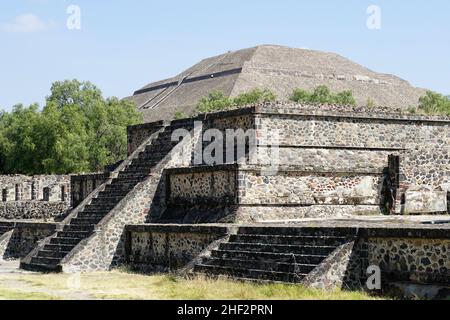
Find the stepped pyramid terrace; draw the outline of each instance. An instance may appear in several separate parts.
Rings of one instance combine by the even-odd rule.
[[[260,46],[204,60],[175,78],[154,83],[138,91],[132,98],[145,116],[147,123],[128,127],[128,158],[113,170],[98,174],[46,177],[5,176],[0,178],[3,200],[0,212],[0,255],[4,258],[21,259],[21,269],[43,272],[78,272],[103,271],[125,265],[139,272],[178,272],[184,275],[222,276],[251,281],[297,283],[320,288],[366,289],[373,267],[380,268],[383,290],[420,286],[435,297],[448,292],[450,284],[450,117],[409,114],[404,109],[424,93],[396,77],[377,74],[334,54],[272,46]],[[284,101],[293,87],[303,87],[307,89],[319,84],[327,84],[334,90],[354,89],[357,106],[293,103],[281,101],[254,104],[234,109],[173,120],[173,114],[180,110],[190,114],[198,100],[211,90],[220,89],[229,97],[255,87],[270,88]],[[370,108],[362,106],[372,94],[377,103],[386,107]]]

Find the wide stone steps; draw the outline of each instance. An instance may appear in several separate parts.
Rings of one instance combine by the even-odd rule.
[[[152,168],[160,162],[178,142],[171,141],[172,132],[179,127],[183,127],[187,124],[178,121],[175,125],[166,127],[162,133],[135,158],[131,159],[131,163],[112,180],[110,184],[93,199],[90,204],[86,205],[78,214],[75,218],[71,219],[69,223],[63,227],[63,231],[59,231],[38,253],[32,256],[28,263],[21,263],[23,269],[41,271],[61,271],[61,260],[65,257],[81,242],[92,234],[96,226],[131,191],[140,183],[149,178],[152,174]],[[151,192],[155,190],[147,190]]]
[[[295,273],[290,273],[270,271],[255,269],[257,270],[251,269],[216,266],[211,265],[197,264],[194,268],[194,272],[199,273],[210,275],[220,275],[229,277],[240,278],[246,278],[263,280],[267,280],[279,282],[284,282],[293,283],[300,282],[307,274]]]
[[[351,228],[330,228],[267,226],[254,226],[240,227],[236,234],[230,235],[228,241],[220,244],[217,249],[211,251],[210,256],[194,266],[194,272],[211,276],[218,276],[222,275],[231,277],[241,280],[281,282],[299,282],[319,265],[334,251],[341,245],[355,238],[358,230]]]
[[[308,255],[302,254],[280,253],[271,253],[248,251],[244,251],[216,250],[211,253],[212,258],[227,259],[245,260],[254,261],[260,261],[286,263],[313,264],[319,264],[328,256],[324,255]]]
[[[260,270],[280,272],[289,273],[297,273],[306,274],[312,271],[316,266],[316,264],[304,264],[294,263],[276,262],[272,262],[261,260],[251,260],[229,259],[223,259],[213,258],[211,259],[205,259],[202,264],[205,265],[210,265],[224,267],[230,267],[240,269],[247,269]]]

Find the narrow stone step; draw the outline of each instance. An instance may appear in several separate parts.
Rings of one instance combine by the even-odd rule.
[[[230,238],[230,242],[249,243],[279,244],[280,245],[303,245],[326,246],[337,246],[341,245],[347,241],[348,237],[328,236],[295,236],[273,235],[232,235]]]
[[[123,173],[128,175],[126,176],[132,175],[139,176],[143,176],[147,177],[147,176],[151,175],[151,170],[150,168],[146,169],[139,167],[128,167],[125,172]]]
[[[329,255],[336,248],[332,246],[316,246],[284,245],[265,244],[263,243],[258,244],[242,243],[233,243],[222,243],[219,248],[222,250],[245,251],[263,252],[280,253],[302,254],[317,255]]]
[[[274,262],[283,263],[281,262],[288,263],[311,264],[320,264],[328,255],[310,255],[300,254],[278,253],[268,253],[249,251],[234,251],[214,250],[211,254],[212,258],[229,259],[248,260],[257,261]]]
[[[109,189],[99,193],[98,197],[119,197],[123,199],[134,187],[132,188],[114,189]]]
[[[112,204],[113,203],[117,203],[121,201],[124,197],[123,195],[117,196],[112,195],[109,193],[100,193],[97,198],[92,199],[101,202],[108,202]]]
[[[202,264],[207,265],[225,267],[230,267],[240,269],[255,269],[260,270],[280,272],[287,273],[298,273],[307,274],[313,270],[317,265],[309,264],[301,264],[278,262],[270,262],[253,260],[223,259],[211,258],[213,259],[205,259]]]
[[[137,172],[139,173],[125,171],[120,173],[119,174],[117,179],[138,180],[140,181],[143,180],[149,176],[151,174],[146,174],[141,172]]]
[[[77,215],[77,218],[86,219],[97,219],[99,221],[103,219],[107,214],[89,213],[82,212]]]
[[[47,272],[61,272],[62,270],[61,266],[57,265],[56,266],[43,264],[35,263],[21,263],[20,266],[21,269],[29,271],[42,272],[46,273]]]
[[[223,275],[232,277],[245,278],[257,279],[274,281],[287,282],[293,282],[291,283],[299,282],[307,275],[299,273],[298,274],[290,273],[279,272],[260,270],[246,269],[242,269],[227,267],[212,266],[199,264],[194,267],[194,272],[198,272],[203,273],[217,275]]]
[[[357,232],[357,228],[325,228],[303,227],[274,227],[256,226],[251,227],[240,227],[237,234],[248,235],[264,235],[299,236],[338,236],[355,237]]]
[[[100,220],[99,219],[85,218],[75,218],[71,220],[70,224],[73,225],[77,225],[86,226],[91,227],[89,226],[94,226],[100,222]]]
[[[151,161],[144,161],[137,158],[138,159],[134,159],[130,165],[128,166],[126,170],[134,170],[138,171],[139,170],[145,172],[151,172],[152,168],[158,163]]]
[[[67,253],[71,251],[75,246],[76,245],[64,244],[46,244],[43,249],[43,250],[48,251]]]
[[[125,177],[119,177],[114,180],[115,185],[116,184],[121,184],[125,186],[135,186],[139,183],[143,181],[143,179],[133,179]]]
[[[60,263],[61,259],[57,258],[41,257],[33,257],[31,260],[31,264],[41,265],[50,266],[48,267],[53,268],[55,267]]]
[[[44,250],[40,250],[37,256],[37,257],[42,258],[55,258],[60,259],[60,260],[66,256],[69,252],[61,251]]]
[[[276,284],[291,285],[295,285],[295,284],[287,282],[270,280],[256,279],[241,277],[235,277],[231,278],[233,281],[244,282],[248,282],[258,284]],[[202,278],[220,279],[222,277],[229,278],[224,275],[218,274],[209,274],[200,272],[196,272],[196,276],[197,275]]]
[[[88,205],[87,205],[83,211],[88,212],[92,212],[103,213],[111,211],[116,205],[115,203],[92,203]]]
[[[84,231],[62,231],[57,233],[58,237],[68,238],[83,239],[87,237],[91,234],[91,231],[87,231],[83,230]]]
[[[91,232],[94,230],[95,226],[95,225],[90,226],[76,225],[72,225],[71,224],[64,226],[63,231],[64,232]]]
[[[50,242],[50,244],[58,244],[71,245],[75,246],[83,239],[81,238],[71,238],[61,237],[57,236],[56,238],[52,238]]]

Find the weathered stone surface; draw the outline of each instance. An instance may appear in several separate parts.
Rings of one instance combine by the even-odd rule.
[[[127,259],[127,263],[135,269],[146,272],[153,271],[164,271],[175,270],[183,267],[198,256],[208,245],[223,236],[227,233],[227,227],[200,225],[196,226],[170,225],[137,225],[135,226],[127,226],[127,245],[128,249],[126,253]]]
[[[447,213],[447,191],[432,191],[428,189],[420,188],[409,188],[405,194],[405,214],[414,214],[437,213]]]

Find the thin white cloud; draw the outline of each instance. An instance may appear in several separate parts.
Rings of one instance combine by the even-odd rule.
[[[37,16],[33,14],[27,13],[28,14],[23,14],[16,17],[12,22],[8,23],[0,24],[0,30],[5,32],[16,33],[28,33],[44,31],[52,27],[55,24],[52,22],[47,22],[42,20]]]

